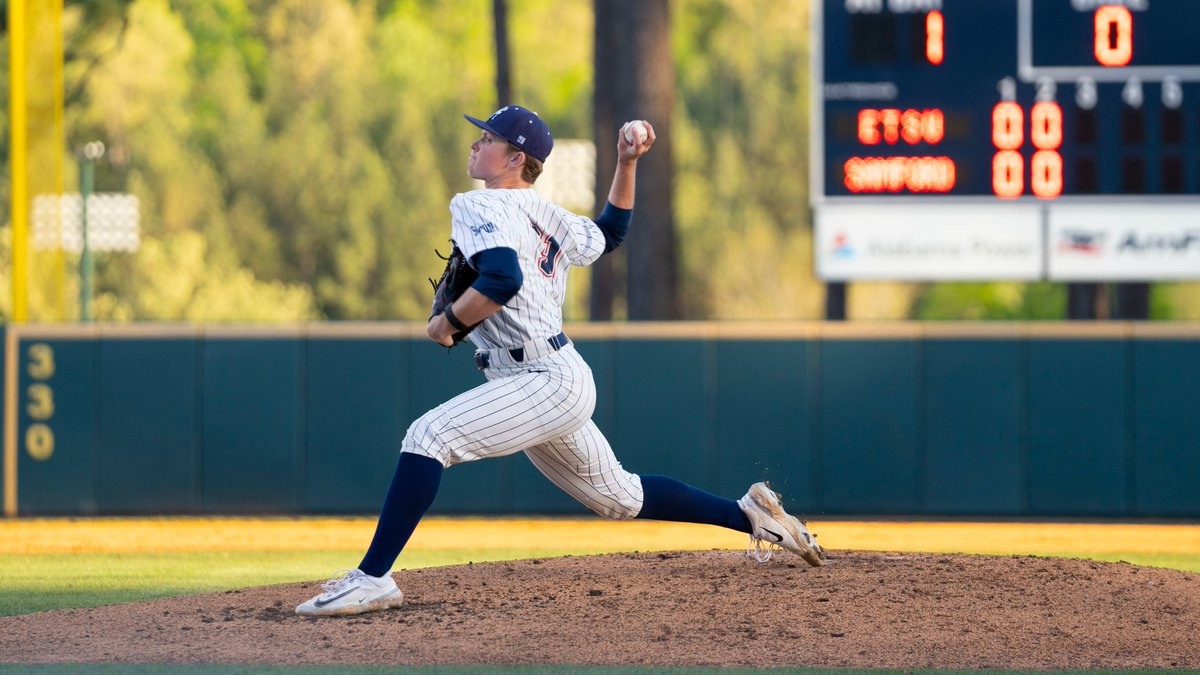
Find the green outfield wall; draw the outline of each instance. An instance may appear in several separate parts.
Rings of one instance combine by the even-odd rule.
[[[738,497],[752,481],[767,479],[798,509],[810,514],[1200,518],[1200,326],[1172,324],[1002,324],[650,323],[568,325],[568,333],[595,372],[599,395],[595,418],[629,471],[671,475],[719,494]],[[449,352],[425,339],[423,324],[379,323],[260,328],[168,326],[8,326],[4,334],[4,509],[10,515],[368,513],[377,510],[390,479],[400,441],[411,421],[427,409],[481,382],[467,346]],[[583,513],[519,456],[453,467],[445,476],[435,513]]]

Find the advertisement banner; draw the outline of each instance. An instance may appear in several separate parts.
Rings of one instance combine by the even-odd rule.
[[[1050,212],[1047,236],[1048,277],[1053,280],[1074,281],[1167,280],[1200,279],[1200,204],[1156,204],[1151,205],[1123,204],[1056,204]]]
[[[1044,274],[1044,255],[1040,207],[1036,204],[931,204],[915,209],[886,204],[823,204],[816,214],[816,257],[818,275],[822,280],[837,281],[858,279],[895,280],[1037,280]]]

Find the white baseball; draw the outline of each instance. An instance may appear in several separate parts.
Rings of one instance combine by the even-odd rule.
[[[637,144],[642,144],[648,139],[648,131],[644,122],[640,120],[635,120],[627,123],[624,127],[624,136],[627,142]]]

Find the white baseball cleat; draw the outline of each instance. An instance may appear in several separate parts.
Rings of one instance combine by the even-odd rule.
[[[765,482],[759,482],[752,485],[746,495],[736,502],[752,524],[751,543],[746,555],[761,563],[767,562],[779,546],[800,556],[812,566],[822,566],[825,559],[824,551],[802,521],[788,514],[783,508],[780,496],[771,490]]]
[[[401,605],[404,597],[390,573],[380,577],[372,577],[357,569],[340,571],[328,581],[321,584],[325,592],[299,605],[295,610],[297,614],[310,616],[349,615],[381,610]]]

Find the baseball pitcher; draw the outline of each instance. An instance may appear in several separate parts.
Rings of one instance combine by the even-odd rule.
[[[323,592],[295,609],[301,615],[345,615],[399,606],[404,598],[389,571],[436,495],[444,470],[459,463],[522,452],[547,479],[597,514],[614,519],[637,518],[710,524],[749,533],[752,558],[765,563],[779,546],[819,567],[826,556],[803,522],[785,512],[780,496],[758,482],[737,502],[704,492],[669,477],[634,474],[624,469],[591,417],[597,400],[592,372],[563,331],[562,310],[569,268],[589,265],[620,246],[632,222],[637,161],[655,144],[654,127],[641,120],[624,125],[617,136],[618,162],[606,205],[595,221],[544,200],[532,188],[554,146],[550,130],[535,112],[509,104],[484,120],[463,116],[482,133],[471,145],[466,171],[485,188],[454,196],[450,204],[453,250],[438,284],[426,333],[432,341],[451,348],[467,338],[476,346],[475,361],[487,381],[429,411],[409,426],[370,548],[356,569],[340,572],[322,586]]]

